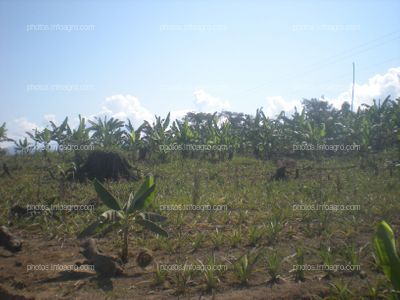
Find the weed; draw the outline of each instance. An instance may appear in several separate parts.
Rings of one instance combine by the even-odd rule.
[[[168,275],[168,271],[164,269],[160,268],[159,264],[156,265],[156,270],[153,277],[153,281],[155,285],[160,285],[164,283]]]

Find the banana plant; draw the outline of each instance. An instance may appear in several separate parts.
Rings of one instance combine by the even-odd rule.
[[[262,144],[261,139],[260,133],[262,126],[262,113],[261,115],[262,108],[256,110],[256,113],[254,117],[250,115],[245,115],[244,125],[247,138],[246,141],[246,146],[250,148],[256,158],[260,158],[260,145]]]
[[[277,120],[272,120],[264,115],[264,113],[261,109],[260,113],[262,118],[262,124],[259,135],[260,137],[260,142],[259,146],[262,151],[263,155],[263,159],[270,159],[273,152],[275,152],[279,149],[284,149],[283,145],[280,145],[281,139],[284,135],[282,131],[281,124],[278,120],[282,120],[284,118],[284,114],[280,114]]]
[[[166,144],[169,142],[170,136],[170,132],[171,131],[167,130],[170,122],[170,114],[169,112],[165,120],[163,118],[162,120],[160,116],[155,116],[156,122],[154,123],[153,124],[151,132],[150,140],[151,148],[156,151],[157,151],[160,145]],[[166,153],[162,152],[160,155],[161,160],[165,161],[166,157]]]
[[[95,121],[87,121],[92,125],[89,129],[89,131],[93,131],[91,138],[95,143],[103,147],[112,147],[121,145],[123,140],[123,130],[121,129],[124,125],[124,122],[117,119],[111,118],[108,121],[106,115],[103,120],[101,118],[95,117]]]
[[[50,121],[50,124],[52,128],[51,135],[51,140],[56,141],[59,146],[65,144],[66,141],[68,137],[68,128],[69,130],[68,123],[68,117],[66,117],[59,127],[52,121]]]
[[[396,244],[393,232],[389,224],[382,220],[378,225],[374,238],[374,248],[378,263],[382,268],[386,277],[390,280],[397,294],[396,299],[400,299],[400,257],[397,251]]]
[[[186,144],[190,144],[194,142],[196,138],[195,134],[189,125],[188,121],[186,119],[183,123],[178,120],[174,121],[172,127],[172,131],[173,141],[178,144],[182,145]],[[181,151],[183,157],[187,157],[189,152],[185,151]]]
[[[44,148],[43,154],[46,156],[49,145],[51,141],[52,136],[51,131],[47,128],[46,128],[41,131],[40,131],[37,129],[34,130],[34,133],[26,132],[31,139],[35,141],[35,144],[43,144]]]
[[[129,151],[130,156],[133,161],[136,161],[138,157],[138,153],[140,149],[141,142],[141,127],[139,127],[136,131],[131,121],[128,118],[128,122],[125,126],[126,131],[124,131],[123,142],[123,147],[124,149]]]
[[[398,158],[400,161],[400,98],[397,98],[395,103],[394,101],[393,104],[390,118],[388,119],[392,122],[391,126],[393,139],[392,137],[393,143],[397,146],[398,154]]]
[[[128,234],[133,225],[137,224],[153,232],[162,236],[168,237],[168,233],[155,222],[163,222],[167,218],[155,213],[143,211],[153,202],[156,192],[156,188],[153,176],[147,176],[147,177],[139,189],[135,194],[131,193],[128,199],[124,205],[113,195],[96,179],[93,182],[94,187],[100,199],[109,209],[103,213],[91,224],[81,232],[78,236],[80,239],[94,234],[97,230],[106,225],[111,229],[117,228],[122,229],[123,237],[123,241],[121,259],[125,264],[128,260]]]
[[[139,154],[139,160],[145,160],[147,157],[150,158],[153,150],[152,148],[153,144],[152,138],[153,134],[153,129],[151,125],[148,121],[144,121],[138,128],[135,132],[135,143],[134,141],[135,146],[138,150]]]
[[[128,122],[125,126],[126,132],[124,132],[124,144],[127,149],[131,149],[135,145],[136,139],[137,134],[136,133],[133,125],[131,121],[128,118]]]
[[[307,123],[306,121],[306,132],[305,134],[308,139],[308,141],[314,144],[317,144],[322,143],[323,140],[326,135],[325,124],[326,123],[322,123],[319,125],[312,121],[308,121]]]
[[[89,130],[86,126],[86,119],[79,115],[79,124],[77,128],[72,130],[71,129],[67,123],[66,128],[66,136],[67,134],[66,142],[67,142],[74,145],[80,145],[89,144],[90,140],[89,135]]]
[[[219,127],[218,122],[218,118],[215,112],[212,119],[208,120],[208,127],[207,125],[208,133],[207,144],[212,145],[219,145],[219,146],[223,145],[227,146],[231,148],[234,146],[234,140],[231,134],[231,124],[229,120],[223,121]],[[225,160],[225,151],[219,153],[219,160]],[[214,156],[214,151],[213,154]]]
[[[25,136],[24,140],[19,139],[18,142],[14,141],[15,147],[15,149],[17,153],[19,152],[23,155],[28,154],[31,152],[32,148],[31,144],[28,141],[26,137]]]
[[[6,124],[5,121],[0,127],[0,142],[10,141],[14,141],[13,140],[7,137],[7,133]]]

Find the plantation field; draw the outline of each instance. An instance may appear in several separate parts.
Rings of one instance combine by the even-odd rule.
[[[145,175],[150,173],[155,177],[156,195],[148,210],[168,218],[161,226],[170,236],[162,237],[137,226],[132,227],[128,238],[129,250],[127,263],[121,264],[122,274],[108,277],[97,276],[95,270],[80,270],[42,269],[46,266],[85,264],[85,258],[80,252],[83,239],[77,239],[77,235],[107,209],[98,197],[92,182],[81,183],[66,180],[57,169],[63,159],[55,153],[49,153],[48,162],[39,154],[11,156],[3,156],[2,161],[8,165],[11,176],[0,176],[0,225],[7,225],[11,232],[23,240],[21,252],[12,253],[0,247],[0,299],[250,299],[383,299],[389,297],[391,286],[376,262],[372,240],[378,222],[384,220],[390,224],[398,240],[400,229],[400,171],[397,167],[391,174],[385,166],[385,161],[395,156],[387,153],[380,154],[375,157],[377,168],[360,168],[360,161],[355,158],[342,158],[317,160],[297,160],[298,179],[293,168],[289,168],[288,180],[277,181],[271,180],[277,168],[276,162],[237,156],[231,160],[214,163],[207,160],[189,159],[173,159],[163,163],[141,162],[134,164]],[[104,254],[120,257],[123,234],[118,230],[98,233],[95,237],[99,248]],[[145,177],[137,181],[104,182],[103,186],[124,204],[131,192],[137,192]],[[36,213],[29,215],[10,214],[11,207],[17,204],[23,208],[36,206]],[[154,258],[148,266],[141,268],[136,258],[144,248]],[[70,211],[42,209],[57,206],[86,205]],[[46,166],[50,165],[53,172],[49,172]]]

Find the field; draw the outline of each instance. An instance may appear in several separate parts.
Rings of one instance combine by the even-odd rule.
[[[21,251],[13,253],[0,247],[0,299],[7,299],[382,299],[390,297],[390,284],[377,264],[372,241],[377,224],[381,219],[390,224],[397,238],[400,231],[400,171],[398,167],[391,172],[385,166],[385,161],[394,158],[392,154],[383,152],[375,156],[375,167],[361,167],[358,157],[327,158],[296,160],[295,167],[288,167],[288,180],[270,180],[277,168],[277,162],[241,156],[220,162],[198,159],[173,159],[162,162],[138,162],[134,165],[145,175],[151,173],[155,178],[156,194],[153,203],[146,209],[167,217],[162,227],[170,235],[166,238],[133,225],[128,237],[128,262],[122,265],[122,274],[114,276],[98,276],[94,270],[44,270],[45,266],[64,265],[84,265],[85,257],[81,254],[82,240],[76,236],[101,213],[108,210],[98,197],[92,182],[81,183],[67,180],[56,172],[64,158],[55,153],[49,153],[46,159],[39,153],[29,155],[3,156],[1,161],[7,164],[11,176],[0,176],[0,223],[8,226],[13,235],[23,240]],[[118,230],[99,232],[95,237],[99,248],[104,254],[119,257],[124,235]],[[137,180],[104,181],[104,187],[124,203],[129,197],[130,192],[137,191],[144,179]],[[36,206],[35,215],[10,214],[10,209],[17,204],[22,208],[35,205],[93,205],[89,210],[48,210]],[[140,268],[137,257],[144,248],[153,259],[146,267]],[[337,266],[324,269],[320,266]]]

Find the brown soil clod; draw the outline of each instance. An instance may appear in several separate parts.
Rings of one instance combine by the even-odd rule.
[[[144,269],[145,268],[153,261],[153,256],[150,250],[144,248],[142,249],[141,249],[136,259],[136,261],[139,266]]]
[[[17,252],[21,250],[22,246],[22,241],[15,237],[9,230],[6,226],[1,226],[0,229],[0,245],[4,247],[6,249],[11,252]]]
[[[97,247],[95,239],[89,239],[82,243],[82,247],[83,249],[79,252],[87,259],[88,263],[94,265],[95,272],[101,277],[112,277],[120,275],[124,272],[117,257],[109,256],[101,253],[101,251]]]

